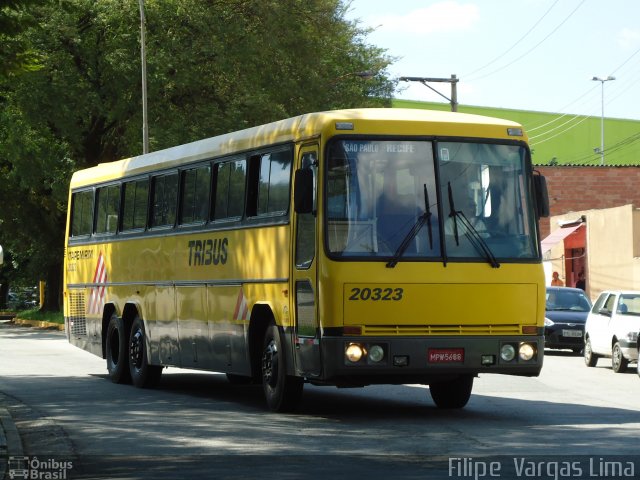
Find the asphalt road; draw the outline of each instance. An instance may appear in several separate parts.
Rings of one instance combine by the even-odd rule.
[[[40,472],[51,473],[58,467],[64,467],[66,478],[119,478],[123,479],[200,478],[419,478],[635,478],[640,475],[640,458],[637,445],[640,434],[640,381],[634,368],[623,374],[612,373],[608,360],[601,360],[597,368],[587,368],[581,358],[568,352],[547,353],[542,375],[536,378],[483,375],[476,380],[472,397],[465,410],[447,411],[436,409],[425,386],[381,386],[353,389],[307,386],[298,413],[285,415],[266,412],[260,387],[230,385],[224,375],[167,369],[157,390],[144,390],[107,381],[105,361],[68,344],[63,333],[0,323],[0,406],[8,410],[22,438],[25,455],[38,458]]]

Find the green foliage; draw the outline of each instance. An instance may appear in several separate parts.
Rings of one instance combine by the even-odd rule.
[[[27,11],[31,5],[37,2],[37,0],[0,0],[0,76],[8,76],[18,74],[25,71],[32,71],[39,68],[38,55],[21,36],[22,32],[27,28],[33,24],[32,20]]]
[[[1,51],[0,100],[0,239],[11,262],[0,269],[0,282],[46,278],[51,286],[61,278],[68,181],[74,170],[138,154],[142,151],[142,131],[139,3],[135,0],[0,0]],[[145,0],[150,143],[151,151],[311,111],[360,106],[388,106],[395,86],[384,70],[393,59],[366,42],[367,31],[344,19],[345,6],[337,0]],[[375,72],[371,80],[362,79],[357,72]]]
[[[20,311],[17,316],[19,319],[28,320],[41,321],[59,324],[64,324],[64,320],[62,312],[43,312],[36,309]]]

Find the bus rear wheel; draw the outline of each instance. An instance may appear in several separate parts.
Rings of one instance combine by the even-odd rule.
[[[292,411],[297,405],[301,397],[303,389],[303,379],[298,377],[289,376],[286,372],[286,357],[282,339],[278,329],[275,325],[271,325],[267,329],[264,337],[261,366],[263,388],[267,404],[270,410],[277,412],[285,412]]]
[[[150,388],[154,387],[159,383],[162,373],[162,367],[149,364],[144,323],[140,317],[136,317],[133,322],[129,339],[129,370],[132,381],[135,386],[141,388]]]
[[[441,382],[434,382],[429,385],[430,394],[437,407],[444,409],[450,409],[463,408],[468,402],[470,398],[473,385],[473,376],[469,375],[465,375],[453,380]]]
[[[113,313],[110,319],[107,328],[105,347],[105,353],[109,378],[115,383],[131,383],[131,378],[128,366],[128,341],[123,320]]]

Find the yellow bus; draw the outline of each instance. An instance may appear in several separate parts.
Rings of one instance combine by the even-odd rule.
[[[71,343],[105,359],[110,379],[146,388],[158,383],[164,367],[170,366],[226,373],[230,381],[262,382],[268,408],[286,412],[299,404],[304,383],[356,388],[372,384],[426,384],[438,408],[462,408],[469,400],[474,378],[483,373],[537,376],[543,363],[544,276],[541,261],[538,218],[549,214],[545,178],[533,172],[526,135],[517,123],[468,114],[402,109],[351,109],[308,114],[82,170],[73,175],[70,186],[66,241],[64,295],[66,333]]]

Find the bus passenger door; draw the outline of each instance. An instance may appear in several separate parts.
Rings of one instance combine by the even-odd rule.
[[[316,145],[301,148],[299,170],[295,172],[297,177],[305,176],[299,172],[306,170],[306,182],[296,181],[294,188],[312,192],[312,205],[310,209],[308,204],[305,211],[295,212],[293,225],[294,229],[294,249],[292,275],[294,334],[293,342],[296,372],[309,377],[319,376],[321,372],[321,364],[320,333],[317,308],[316,253],[316,234],[317,230],[316,199],[317,166],[318,152]],[[307,200],[311,197],[307,192]]]

